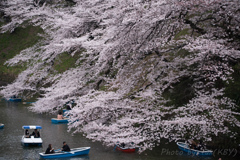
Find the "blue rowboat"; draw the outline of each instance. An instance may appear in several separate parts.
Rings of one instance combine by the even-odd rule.
[[[0,129],[4,128],[4,124],[0,123]]]
[[[57,152],[49,154],[45,154],[45,152],[39,153],[39,154],[41,158],[45,158],[49,159],[56,158],[73,157],[74,156],[85,155],[89,154],[90,148],[91,147],[82,147],[78,148],[74,148],[70,150],[72,151],[67,152],[65,151]]]
[[[53,118],[52,117],[51,122],[56,124],[59,123],[68,123],[69,118],[68,120],[68,118],[61,119]]]
[[[213,152],[214,151],[208,150],[203,151],[199,150],[196,150],[189,148],[188,144],[181,142],[177,142],[178,148],[183,151],[188,153],[188,154],[200,156],[212,156]]]
[[[8,101],[13,102],[21,102],[21,98],[11,98],[7,99]]]
[[[36,137],[33,135],[26,134],[26,130],[32,130],[37,129],[41,130],[43,128],[40,126],[35,126],[31,125],[29,126],[22,126],[22,127],[24,130],[24,135],[22,137],[21,142],[23,146],[33,146],[31,145],[37,146],[41,146],[43,142],[41,138],[40,137]]]

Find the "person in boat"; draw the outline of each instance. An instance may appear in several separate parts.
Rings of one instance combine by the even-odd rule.
[[[26,129],[25,132],[25,137],[28,138],[30,137],[28,129]]]
[[[36,129],[35,128],[31,135],[32,136],[34,136],[34,138],[40,138],[40,134],[38,130]]]
[[[64,119],[64,118],[61,111],[60,110],[57,116],[57,119]]]
[[[68,151],[69,153],[70,149],[70,148],[64,140],[63,144],[63,148],[62,146],[61,151]]]
[[[189,146],[189,148],[194,149],[196,149],[197,143],[193,140],[191,139],[187,141],[187,142]]]
[[[47,150],[46,148],[45,154],[48,154],[55,153],[54,148],[53,149],[51,144],[49,144]]]
[[[206,146],[204,145],[202,140],[200,140],[195,149],[198,150],[204,151],[206,148]]]
[[[125,143],[121,143],[121,147],[124,148],[125,148]]]
[[[199,144],[198,143],[194,149],[197,150],[201,150],[201,145]]]

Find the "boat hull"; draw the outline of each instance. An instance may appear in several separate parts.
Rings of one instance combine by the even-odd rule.
[[[58,152],[51,154],[45,154],[44,152],[40,153],[39,154],[41,158],[53,159],[54,158],[60,158],[71,157],[76,156],[85,155],[89,154],[90,148],[91,147],[82,147],[80,148],[75,148],[70,150],[72,151],[68,152]]]
[[[0,124],[0,129],[3,129],[4,128],[4,124]]]
[[[28,146],[42,146],[42,143],[22,143],[22,145],[27,147]]]
[[[186,143],[178,142],[177,141],[178,148],[183,151],[187,153],[192,155],[205,156],[212,156],[213,152],[213,151],[208,150],[206,151],[202,151],[198,150],[190,149]]]
[[[127,153],[132,153],[136,151],[136,149],[134,148],[130,149],[132,148],[126,149],[124,149],[117,147],[116,146],[117,150]]]
[[[23,146],[42,146],[42,142],[43,142],[41,138],[34,138],[33,136],[29,138],[27,138],[24,136],[23,135],[21,142]]]
[[[68,120],[70,119],[66,118],[61,120],[62,119],[53,118],[52,117],[51,122],[56,124],[59,123],[68,123]]]

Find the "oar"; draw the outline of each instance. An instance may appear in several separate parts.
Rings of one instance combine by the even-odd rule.
[[[63,151],[62,152],[66,153],[75,154],[75,152],[71,153],[73,152]]]
[[[113,150],[114,152],[117,146],[116,144]]]
[[[68,153],[73,154],[75,153],[65,151],[61,151],[61,149],[54,150],[55,152],[56,153],[62,153],[60,152],[64,153]]]
[[[75,154],[74,153],[73,151],[73,153],[70,151],[71,152],[65,151],[61,151],[61,149],[58,149],[53,151],[58,152],[68,153]]]
[[[60,149],[57,149],[53,151],[58,152],[62,150]]]

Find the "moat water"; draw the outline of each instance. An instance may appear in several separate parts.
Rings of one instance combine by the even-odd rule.
[[[62,159],[75,160],[161,160],[203,160],[218,160],[220,156],[224,160],[238,159],[238,157],[231,155],[223,155],[218,151],[211,157],[202,157],[192,156],[184,153],[179,150],[175,142],[167,143],[163,142],[157,147],[153,148],[153,150],[148,150],[140,154],[138,153],[123,153],[119,151],[115,151],[113,147],[107,147],[103,145],[99,142],[92,142],[91,140],[87,139],[81,134],[72,134],[72,131],[68,132],[67,124],[51,124],[51,118],[56,118],[56,115],[44,114],[40,114],[34,113],[28,110],[28,105],[24,104],[20,102],[16,103],[12,102],[0,101],[0,123],[3,123],[5,125],[3,129],[0,129],[0,160],[36,160],[41,159],[39,155],[40,152],[45,152],[46,149],[49,143],[56,149],[61,148],[63,141],[66,141],[70,148],[85,147],[89,146],[91,149],[88,156],[80,156],[69,158],[64,158]],[[23,125],[38,125],[42,126],[41,135],[43,142],[42,146],[38,147],[25,147],[21,145],[21,139],[24,132],[22,128]]]

